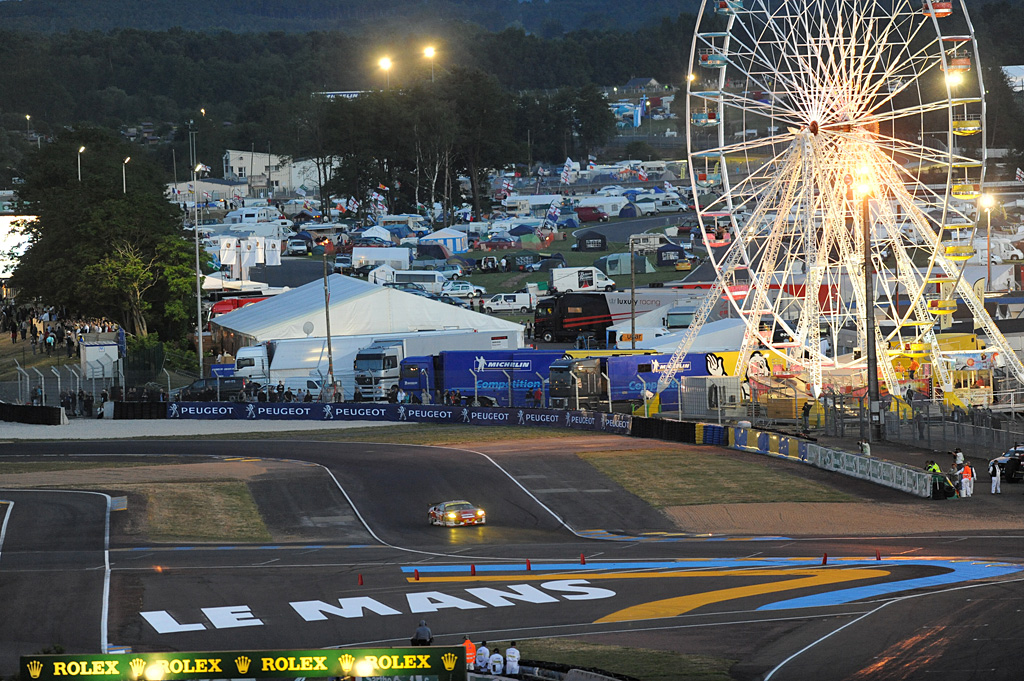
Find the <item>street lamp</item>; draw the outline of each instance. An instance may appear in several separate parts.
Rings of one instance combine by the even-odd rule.
[[[991,270],[992,257],[991,244],[991,210],[995,202],[994,197],[990,194],[984,194],[980,200],[981,206],[986,210],[987,218],[986,252],[987,264],[987,279],[986,290],[992,291]]]
[[[27,136],[31,136],[31,126],[30,122],[31,118],[31,115],[27,114],[25,115],[26,123],[26,132]]]
[[[123,160],[122,169],[123,194],[126,194],[126,166],[131,159],[131,157],[129,156]]]
[[[871,256],[871,232],[869,202],[872,192],[872,186],[863,178],[855,187],[862,200],[861,225],[863,244],[864,271],[865,283],[865,338],[867,366],[869,420],[868,429],[868,442],[881,441],[881,419],[875,329],[875,305],[873,289],[873,280],[875,273],[874,265]],[[858,170],[862,173],[867,169],[862,168]]]
[[[430,60],[431,68],[431,82],[434,82],[434,58],[436,53],[434,47],[429,46],[424,49],[424,56]]]
[[[204,375],[204,352],[203,345],[202,312],[201,269],[200,260],[199,231],[199,218],[198,199],[199,195],[198,182],[198,173],[206,167],[201,163],[197,163],[193,169],[194,230],[197,308],[197,345],[199,364],[199,374],[201,379]]]
[[[81,154],[85,151],[86,147],[84,146],[80,146],[77,159],[78,165],[78,180],[80,183],[82,179],[81,170]]]
[[[390,70],[392,66],[392,61],[387,57],[383,57],[378,62],[381,69],[385,71],[386,77],[386,89],[389,90],[390,88]]]

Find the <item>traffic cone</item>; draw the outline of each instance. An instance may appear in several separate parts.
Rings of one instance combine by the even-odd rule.
[[[419,581],[420,579],[420,577],[418,569],[417,569],[415,570],[414,571],[414,581]]]
[[[471,575],[474,576],[476,575],[476,571],[475,564],[474,564],[472,565],[471,566]]]
[[[358,585],[362,586],[364,583],[362,574],[360,573],[358,576]]]
[[[526,561],[526,571],[532,571],[531,562],[528,558]]]
[[[880,554],[880,550],[878,549],[876,549],[876,560],[880,561],[881,559]]]
[[[586,564],[586,560],[584,555],[582,552],[580,555],[580,563],[581,565],[585,565]]]
[[[827,565],[827,553],[826,553],[822,555],[824,556],[823,557],[821,565],[823,566]]]

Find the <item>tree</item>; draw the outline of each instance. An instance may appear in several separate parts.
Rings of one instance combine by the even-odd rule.
[[[440,83],[442,96],[453,104],[457,130],[454,145],[455,157],[470,179],[474,212],[477,220],[481,220],[481,185],[488,168],[498,167],[508,160],[514,145],[511,138],[512,124],[511,110],[512,104],[511,96],[504,90],[495,78],[479,70],[456,67]]]
[[[24,229],[29,242],[12,275],[12,283],[24,300],[38,300],[46,304],[67,308],[71,314],[116,320],[129,332],[143,336],[157,329],[168,337],[184,337],[188,316],[184,314],[191,295],[187,284],[194,272],[189,264],[190,249],[180,227],[180,213],[164,196],[164,176],[138,151],[103,131],[87,129],[65,134],[28,157],[26,180],[18,195],[39,218]],[[82,180],[78,181],[77,164],[81,156]],[[131,166],[125,166],[123,160],[132,154]],[[123,170],[127,191],[121,191]]]

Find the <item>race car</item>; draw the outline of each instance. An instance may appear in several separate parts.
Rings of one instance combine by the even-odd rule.
[[[482,525],[486,523],[486,515],[484,510],[464,500],[452,500],[454,501],[439,502],[431,506],[428,512],[428,520],[431,525],[452,526],[475,525]]]

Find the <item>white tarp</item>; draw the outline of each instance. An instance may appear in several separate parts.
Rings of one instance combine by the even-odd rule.
[[[397,290],[378,286],[355,278],[335,274],[329,276],[331,334],[337,336],[445,329],[475,329],[481,331],[507,331],[521,336],[524,326],[507,321]],[[318,280],[286,292],[219,316],[210,321],[216,332],[233,333],[258,341],[326,335],[323,282]],[[303,329],[307,322],[312,326],[309,330]]]
[[[379,226],[372,226],[362,232],[359,236],[365,238],[376,237],[385,240],[389,242],[393,242],[393,237],[392,233],[383,227]]]
[[[713,352],[739,350],[741,346],[746,326],[742,319],[729,318],[706,323],[700,330],[692,348],[693,352]],[[674,353],[687,332],[686,329],[648,340],[636,343],[637,349],[653,349],[663,353]]]
[[[404,247],[391,247],[387,248],[375,247],[357,247],[353,248],[351,256],[353,268],[369,264],[377,265],[386,264],[397,270],[410,270],[413,258],[411,249]]]

